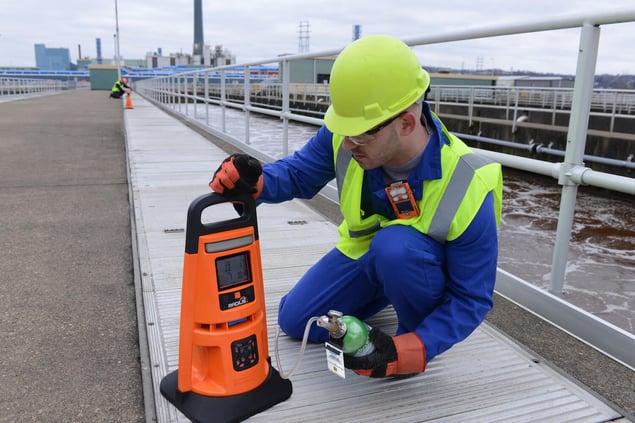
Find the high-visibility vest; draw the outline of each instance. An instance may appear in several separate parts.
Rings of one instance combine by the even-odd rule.
[[[121,80],[117,80],[114,84],[111,90],[113,92],[123,92],[124,90],[124,85],[122,81]]]
[[[496,221],[500,223],[502,204],[502,173],[500,164],[473,153],[459,138],[453,135],[443,126],[443,132],[450,142],[441,148],[441,163],[443,175],[441,179],[423,181],[423,197],[417,202],[420,210],[419,216],[406,219],[391,219],[379,214],[364,216],[361,207],[361,200],[364,171],[352,157],[352,153],[342,148],[344,137],[333,134],[333,148],[340,207],[344,220],[338,228],[340,238],[337,247],[346,256],[355,259],[367,252],[374,234],[381,228],[396,224],[412,226],[441,243],[456,239],[467,229],[479,210],[482,203],[489,192],[493,192]]]

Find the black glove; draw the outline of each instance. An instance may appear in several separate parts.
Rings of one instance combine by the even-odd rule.
[[[233,154],[224,160],[214,174],[212,181],[208,184],[216,193],[229,197],[242,193],[250,193],[255,200],[260,194],[263,187],[262,166],[258,160],[246,154]]]
[[[377,378],[389,376],[404,376],[424,372],[426,363],[425,349],[420,338],[413,332],[393,337],[386,334],[377,328],[373,328],[369,335],[370,341],[375,345],[375,350],[370,354],[359,357],[344,355],[345,367],[350,369],[361,375]]]

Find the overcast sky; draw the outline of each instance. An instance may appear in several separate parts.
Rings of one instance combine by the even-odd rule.
[[[464,0],[421,1],[391,0],[251,0],[219,1],[203,0],[204,42],[210,46],[221,45],[235,55],[238,63],[272,58],[285,53],[298,53],[300,22],[309,22],[309,52],[318,52],[342,48],[351,41],[353,25],[361,25],[362,36],[381,33],[401,38],[424,37],[504,24],[536,22],[572,14],[598,13],[629,9],[635,12],[635,0],[549,0],[515,1],[485,0],[468,2]],[[0,66],[35,66],[34,44],[41,43],[50,48],[64,47],[70,49],[71,61],[76,62],[80,45],[82,56],[96,57],[96,38],[101,38],[103,57],[114,58],[115,1],[57,0],[6,0],[0,9]],[[518,35],[417,47],[416,51],[423,66],[439,66],[459,69],[492,68],[575,74],[576,60],[580,34],[579,28],[526,35]],[[193,41],[193,0],[117,0],[121,53],[124,59],[143,59],[146,53],[161,48],[164,54],[175,52],[191,53]],[[635,23],[602,25],[596,73],[635,74]]]

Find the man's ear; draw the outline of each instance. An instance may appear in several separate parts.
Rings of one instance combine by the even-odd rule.
[[[398,129],[400,136],[407,136],[411,134],[415,130],[417,123],[418,119],[416,114],[410,111],[408,111],[401,116],[398,120]]]

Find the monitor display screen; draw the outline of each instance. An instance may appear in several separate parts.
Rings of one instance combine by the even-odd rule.
[[[249,264],[248,252],[245,252],[216,259],[216,272],[218,284],[218,289],[221,290],[240,284],[250,282],[251,278]]]

